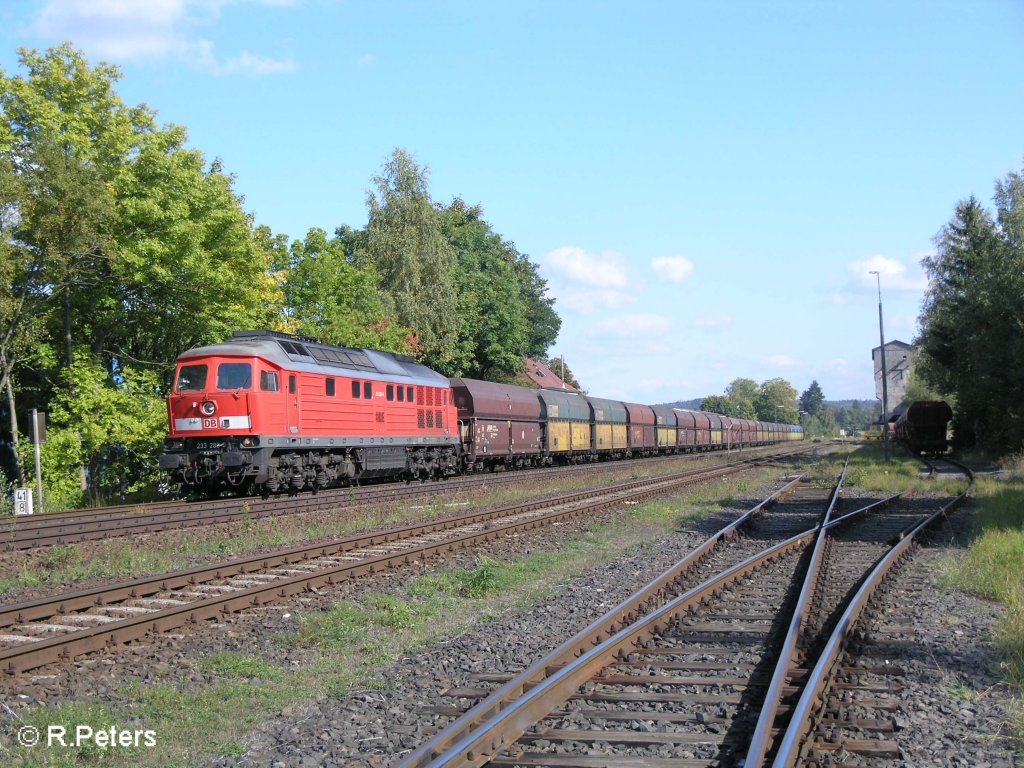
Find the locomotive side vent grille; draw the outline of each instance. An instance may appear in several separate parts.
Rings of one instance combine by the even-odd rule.
[[[435,424],[438,429],[443,428],[442,417],[442,410],[437,410],[435,416]]]
[[[425,425],[425,415],[423,409],[417,409],[417,428],[423,429]]]
[[[434,412],[429,409],[426,413],[426,424],[427,428],[434,428]]]

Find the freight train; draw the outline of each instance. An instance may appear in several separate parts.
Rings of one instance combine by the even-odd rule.
[[[186,492],[213,496],[229,489],[244,494],[292,493],[383,479],[436,479],[502,467],[510,469],[773,444],[803,439],[800,426],[724,417],[717,414],[609,400],[562,389],[536,389],[463,378],[447,378],[405,356],[367,349],[342,348],[287,334],[263,330],[237,332],[224,343],[191,349],[179,355],[168,403],[169,431],[159,465]]]
[[[948,446],[947,435],[947,426],[952,417],[952,410],[945,401],[915,401],[900,416],[895,423],[894,432],[895,439],[904,445],[912,452],[916,454],[928,453],[933,454],[946,452]]]

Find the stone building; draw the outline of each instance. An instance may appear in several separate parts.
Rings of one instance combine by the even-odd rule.
[[[913,365],[914,346],[901,341],[896,340],[885,342],[885,356],[887,380],[887,399],[890,414],[900,404],[905,397]],[[882,371],[880,347],[876,347],[871,351],[873,360],[876,398],[882,399]]]

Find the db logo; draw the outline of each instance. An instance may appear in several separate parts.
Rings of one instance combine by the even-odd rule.
[[[217,429],[219,426],[219,420],[216,418],[203,418],[202,423],[203,428],[212,429]]]

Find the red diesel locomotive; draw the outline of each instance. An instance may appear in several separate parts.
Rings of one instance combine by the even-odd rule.
[[[321,488],[362,479],[393,477],[422,478],[446,476],[458,472],[460,451],[456,411],[446,378],[407,357],[371,350],[344,349],[285,334],[266,331],[236,332],[228,342],[194,349],[179,355],[173,390],[168,399],[170,432],[159,465],[187,489],[213,494],[228,488],[260,494]]]

